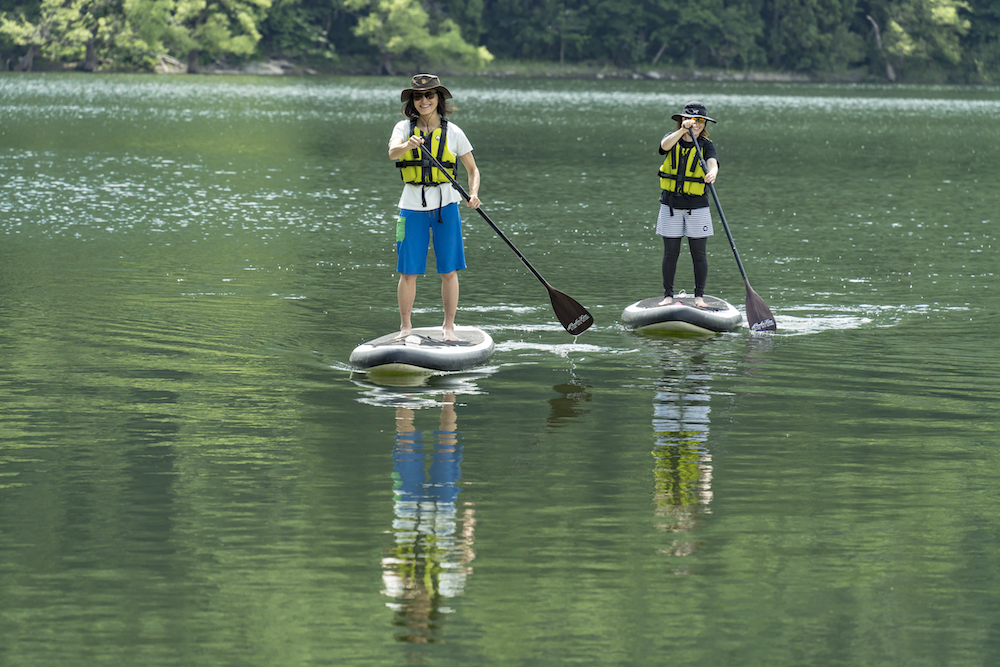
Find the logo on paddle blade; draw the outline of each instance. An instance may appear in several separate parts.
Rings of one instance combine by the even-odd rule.
[[[776,322],[772,319],[768,318],[766,319],[755,323],[750,327],[752,331],[759,331],[776,330]]]
[[[573,332],[584,324],[592,321],[592,317],[589,313],[585,313],[572,322],[566,325],[566,329],[572,333]]]

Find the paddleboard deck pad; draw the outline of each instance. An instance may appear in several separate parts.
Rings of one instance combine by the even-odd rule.
[[[705,295],[706,308],[694,307],[694,296],[678,295],[672,304],[664,306],[657,305],[664,297],[652,297],[635,302],[624,309],[621,319],[623,324],[632,329],[648,332],[718,333],[732,331],[740,327],[743,320],[742,314],[731,304],[717,297]]]
[[[454,332],[459,341],[444,341],[440,327],[415,328],[406,338],[398,339],[398,331],[357,346],[350,356],[350,362],[355,368],[371,373],[400,374],[412,374],[463,371],[485,363],[492,355],[495,347],[493,339],[484,331],[475,327],[457,326]]]

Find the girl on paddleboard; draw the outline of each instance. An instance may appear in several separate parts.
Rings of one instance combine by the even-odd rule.
[[[665,157],[659,173],[661,190],[656,233],[663,237],[664,251],[662,265],[664,297],[659,305],[668,305],[674,302],[673,283],[683,236],[687,236],[694,267],[695,287],[694,306],[706,308],[704,297],[708,271],[706,247],[708,237],[714,235],[706,185],[716,182],[719,168],[715,145],[708,137],[707,122],[717,122],[708,116],[706,107],[699,102],[688,102],[682,112],[672,116],[678,127],[661,138],[659,153]],[[708,171],[702,168],[691,135],[692,130],[697,140]]]
[[[394,125],[388,147],[388,157],[395,162],[405,185],[398,204],[400,211],[397,221],[397,271],[400,275],[397,292],[401,324],[399,338],[404,338],[412,332],[411,314],[415,298],[417,276],[425,274],[429,245],[433,242],[437,271],[441,277],[444,318],[442,330],[444,340],[458,341],[454,331],[459,292],[458,271],[466,268],[458,203],[463,197],[443,173],[422,155],[428,150],[453,177],[459,160],[468,173],[468,207],[479,208],[480,174],[472,154],[473,147],[463,131],[445,117],[452,111],[444,101],[453,97],[436,75],[418,74],[412,78],[411,85],[401,93],[402,113],[407,118]]]

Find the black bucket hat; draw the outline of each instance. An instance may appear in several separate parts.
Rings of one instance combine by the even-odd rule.
[[[702,118],[715,124],[717,121],[707,115],[707,110],[704,104],[694,101],[690,101],[684,107],[683,112],[673,115],[672,119],[679,122],[683,118]]]
[[[409,88],[402,90],[400,98],[401,102],[405,102],[412,97],[413,92],[421,92],[435,90],[446,99],[453,98],[449,90],[442,85],[439,79],[436,75],[428,74],[419,74],[412,77],[411,84]]]

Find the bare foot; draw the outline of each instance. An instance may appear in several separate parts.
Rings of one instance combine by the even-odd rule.
[[[664,306],[671,305],[674,301],[673,297],[671,296],[666,296],[656,305],[660,306]]]
[[[402,341],[412,334],[412,330],[409,328],[402,328],[399,332],[394,339],[394,341]]]
[[[447,327],[443,327],[442,332],[442,336],[444,341],[452,342],[456,342],[460,340],[455,334],[453,328]]]
[[[705,301],[702,297],[696,297],[694,301],[694,305],[699,308],[706,308],[708,307],[706,302]]]

